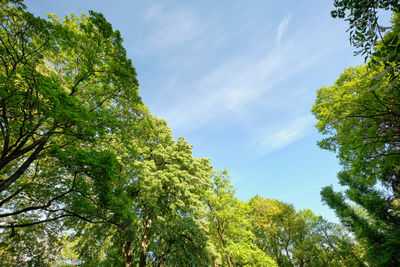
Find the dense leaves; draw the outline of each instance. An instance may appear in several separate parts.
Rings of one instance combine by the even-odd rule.
[[[97,145],[104,138],[112,134],[130,135],[134,128],[126,129],[142,115],[143,108],[138,95],[138,85],[135,71],[122,46],[122,40],[118,31],[114,31],[101,14],[91,12],[89,16],[77,17],[73,16],[62,19],[51,16],[49,21],[34,17],[19,4],[7,4],[2,1],[0,17],[1,64],[0,71],[0,127],[1,134],[0,183],[0,200],[2,223],[1,227],[18,227],[36,223],[41,220],[14,220],[12,216],[40,210],[42,221],[51,221],[68,216],[75,216],[76,212],[69,210],[59,204],[64,198],[77,193],[83,180],[90,179],[97,192],[99,201],[106,202],[108,188],[118,169],[118,163],[112,153]]]
[[[366,66],[355,67],[346,69],[332,87],[324,87],[318,90],[316,101],[312,111],[318,120],[317,128],[328,137],[319,142],[321,148],[336,151],[343,169],[338,175],[339,183],[348,189],[343,193],[335,192],[332,187],[325,187],[321,193],[324,202],[334,209],[344,225],[351,229],[359,241],[366,245],[366,259],[374,266],[395,266],[400,264],[400,208],[399,204],[400,190],[400,101],[399,72],[400,22],[398,13],[394,13],[393,27],[376,46],[370,60]]]
[[[215,255],[211,255],[214,266],[276,266],[275,262],[267,255],[255,245],[256,237],[252,231],[250,222],[248,218],[250,214],[250,207],[247,203],[243,203],[235,197],[233,188],[230,184],[226,171],[213,174],[213,183],[210,194],[206,202],[209,209],[208,217],[209,223],[209,232],[210,240],[215,251]]]
[[[252,209],[250,215],[253,231],[256,237],[256,243],[259,248],[276,261],[278,266],[365,266],[363,259],[362,248],[338,225],[326,222],[323,218],[315,215],[309,210],[302,210],[298,212],[291,205],[272,199],[267,199],[260,197],[255,197],[249,202]]]

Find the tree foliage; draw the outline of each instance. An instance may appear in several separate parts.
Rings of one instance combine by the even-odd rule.
[[[73,235],[80,240],[76,247],[80,252],[81,259],[88,263],[119,264],[145,266],[151,265],[164,266],[176,265],[181,266],[199,266],[208,264],[207,239],[204,224],[205,209],[203,200],[209,184],[209,174],[211,167],[208,160],[196,158],[192,156],[191,146],[181,138],[175,141],[165,121],[152,117],[143,121],[141,135],[125,143],[109,141],[113,146],[109,149],[117,154],[120,168],[119,177],[111,183],[110,190],[106,191],[107,201],[103,202],[96,199],[99,194],[90,187],[84,192],[85,198],[91,200],[86,203],[79,202],[80,212],[87,218],[93,218],[90,223],[75,218],[71,225],[78,230]],[[114,255],[123,255],[122,259]]]
[[[331,17],[345,19],[349,24],[349,28],[348,28],[350,43],[359,49],[355,54],[361,54],[365,55],[365,60],[372,53],[377,41],[381,38],[383,33],[387,28],[378,24],[378,10],[384,10],[399,13],[400,11],[400,5],[399,1],[395,0],[334,0],[335,9],[331,11]]]
[[[339,183],[348,188],[345,193],[335,192],[332,187],[325,187],[321,193],[324,202],[334,209],[344,224],[352,230],[360,242],[364,242],[367,246],[367,252],[366,256],[369,262],[375,266],[399,265],[400,239],[399,199],[400,195],[400,130],[399,126],[400,116],[399,66],[398,50],[399,46],[400,22],[398,14],[394,14],[393,26],[380,43],[375,47],[375,51],[367,65],[346,69],[332,87],[324,87],[318,90],[317,98],[312,110],[318,121],[317,128],[328,137],[319,142],[321,148],[336,151],[343,169],[338,175]],[[345,199],[350,200],[358,206],[355,207]]]
[[[291,266],[364,266],[363,259],[362,249],[355,241],[351,239],[347,232],[339,226],[335,224],[326,222],[323,218],[315,215],[309,210],[302,210],[298,212],[290,205],[274,199],[268,199],[257,196],[249,201],[252,208],[250,215],[250,219],[252,226],[252,230],[256,237],[256,243],[259,248],[276,261],[279,267]]]
[[[257,245],[269,255],[275,259],[279,266],[294,266],[291,250],[293,249],[294,245],[295,235],[297,231],[298,224],[297,223],[296,212],[292,206],[281,202],[277,200],[265,199],[257,196],[250,201],[251,205],[254,209],[251,217],[257,238]]]
[[[209,210],[208,216],[209,224],[209,236],[216,253],[212,255],[212,259],[214,266],[276,266],[276,263],[267,255],[255,245],[256,237],[252,231],[250,222],[248,218],[250,214],[250,210],[248,204],[240,201],[236,197],[233,188],[230,184],[227,172],[225,171],[213,174],[213,182],[210,193],[206,202]]]
[[[139,226],[137,230],[140,234],[140,259],[139,266],[145,266],[147,258],[158,265],[195,266],[206,265],[208,260],[206,249],[207,239],[205,235],[204,222],[202,218],[205,214],[204,200],[206,191],[209,186],[209,175],[211,168],[208,160],[193,157],[191,147],[183,138],[173,139],[172,134],[165,121],[153,118],[149,134],[145,135],[146,145],[141,147],[139,160],[134,163],[134,182],[139,190],[135,201],[134,208],[138,214]]]
[[[49,221],[68,216],[75,216],[74,212],[61,210],[57,203],[72,194],[83,179],[90,178],[101,198],[105,199],[104,191],[117,170],[115,155],[97,145],[103,138],[113,134],[130,135],[134,129],[133,124],[145,111],[138,96],[138,87],[135,70],[126,55],[119,32],[114,30],[101,14],[90,12],[90,16],[77,17],[73,15],[62,20],[52,15],[49,20],[40,19],[27,12],[19,1],[1,4],[0,23],[1,60],[0,69],[0,132],[1,149],[0,170],[1,217],[8,219],[2,221],[2,227],[19,227],[39,222],[29,221],[17,222],[10,217],[36,210],[42,213],[51,213],[44,221]]]

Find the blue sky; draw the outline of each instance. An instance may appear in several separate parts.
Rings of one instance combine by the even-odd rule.
[[[31,12],[43,18],[47,12],[61,16],[72,13],[78,15],[92,10],[103,13],[112,26],[121,32],[127,52],[137,70],[141,96],[153,114],[168,121],[175,137],[182,136],[192,144],[195,156],[210,158],[216,170],[227,168],[240,200],[246,200],[257,194],[265,197],[278,199],[292,204],[298,209],[308,208],[330,220],[336,221],[334,213],[321,203],[319,192],[323,186],[332,184],[337,187],[336,174],[340,168],[333,153],[320,150],[315,143],[322,138],[313,126],[315,121],[310,112],[318,87],[331,85],[345,68],[363,63],[362,58],[353,56],[354,49],[349,45],[345,22],[330,18],[333,0],[239,1],[226,0],[212,1],[134,1],[130,0],[112,1],[89,0],[81,1],[30,0],[25,2]]]

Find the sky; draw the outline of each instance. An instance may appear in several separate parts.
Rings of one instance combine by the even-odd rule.
[[[114,28],[121,32],[124,46],[136,69],[140,86],[139,90],[143,101],[153,115],[166,119],[176,138],[182,136],[192,145],[194,156],[209,158],[216,170],[227,169],[239,199],[245,201],[256,195],[280,200],[294,205],[296,209],[309,209],[331,221],[337,221],[333,211],[321,203],[320,188],[331,184],[338,189],[336,174],[340,169],[336,156],[333,152],[320,150],[316,142],[322,138],[314,126],[316,122],[310,111],[319,88],[332,85],[345,68],[364,63],[362,58],[353,56],[354,48],[349,45],[346,22],[330,17],[333,0],[270,0],[236,1],[230,0],[208,1],[149,1],[124,0],[116,1],[90,0],[27,0],[26,4],[29,11],[44,18],[48,12],[62,17],[73,13],[77,15],[93,10],[102,13]]]

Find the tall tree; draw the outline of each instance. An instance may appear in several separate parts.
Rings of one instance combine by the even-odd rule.
[[[101,14],[90,12],[90,16],[77,17],[73,15],[62,20],[52,15],[49,21],[38,18],[26,11],[22,1],[2,1],[0,13],[0,60],[0,151],[0,217],[5,218],[1,222],[1,228],[15,228],[58,219],[67,216],[74,216],[74,213],[62,211],[58,205],[59,201],[70,196],[83,176],[91,178],[98,187],[99,192],[115,174],[110,172],[119,170],[113,154],[96,145],[103,139],[115,134],[128,135],[135,131],[135,121],[147,112],[138,95],[138,86],[135,70],[126,55],[119,32],[114,30]],[[34,211],[42,212],[36,217],[46,219],[18,222],[15,216],[30,213]]]
[[[341,221],[353,231],[359,240],[367,240],[367,257],[370,263],[376,266],[400,265],[400,208],[399,204],[400,190],[400,123],[400,96],[398,75],[399,71],[399,63],[397,50],[400,46],[399,38],[400,30],[400,20],[398,14],[394,14],[393,27],[384,37],[385,43],[379,43],[368,65],[347,69],[339,78],[332,87],[322,87],[317,94],[317,99],[312,110],[318,121],[317,128],[328,137],[319,142],[321,148],[339,152],[338,156],[343,169],[338,175],[340,184],[347,187],[345,194],[334,192],[332,187],[325,187],[321,193],[324,201],[335,210]],[[345,200],[346,198],[357,204],[361,213]]]
[[[227,170],[213,174],[213,182],[210,194],[206,201],[209,209],[208,217],[209,221],[209,230],[210,240],[215,251],[215,255],[211,255],[214,266],[244,266],[248,265],[255,266],[276,266],[276,263],[260,249],[255,245],[256,237],[251,230],[251,224],[249,220],[250,212],[250,206],[246,203],[242,202],[236,198],[234,189],[230,184]]]
[[[102,201],[97,197],[99,193],[90,187],[83,192],[88,202],[79,199],[80,214],[84,214],[86,218],[91,218],[93,222],[80,221],[76,235],[81,240],[78,245],[82,259],[89,264],[119,262],[114,257],[119,254],[125,266],[146,266],[150,265],[163,266],[196,266],[207,265],[208,261],[207,239],[204,224],[205,210],[203,200],[209,185],[209,174],[211,167],[208,160],[193,157],[190,145],[181,138],[175,141],[170,130],[165,121],[155,118],[149,118],[141,123],[141,135],[124,143],[111,140],[109,144],[118,156],[120,167],[119,177],[114,179],[109,191],[105,191],[106,195],[106,201]]]
[[[295,244],[296,235],[299,227],[297,215],[293,206],[273,199],[267,199],[260,197],[255,197],[249,201],[252,208],[251,217],[254,232],[257,238],[256,245],[268,255],[274,259],[280,267],[285,266],[294,266],[293,255],[291,252]]]
[[[184,266],[198,266],[207,264],[208,257],[206,247],[206,238],[203,219],[205,212],[203,200],[209,185],[209,174],[211,170],[211,166],[208,160],[193,157],[192,148],[183,138],[173,139],[171,131],[164,120],[152,118],[150,130],[146,138],[146,145],[141,147],[139,151],[142,159],[135,162],[136,171],[134,175],[139,190],[135,207],[139,218],[140,244],[139,266],[146,266],[147,259],[152,261],[159,266],[169,265]]]

